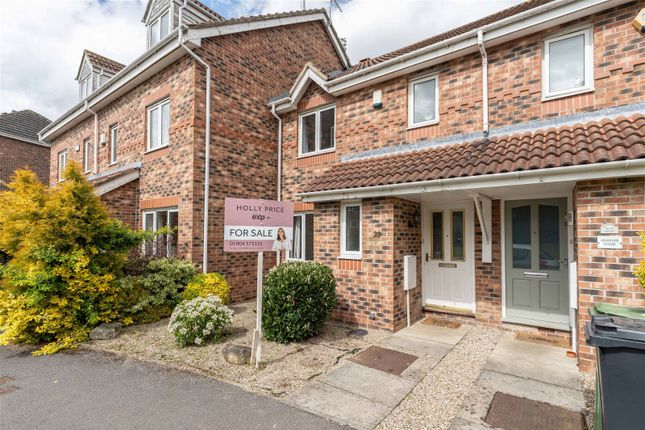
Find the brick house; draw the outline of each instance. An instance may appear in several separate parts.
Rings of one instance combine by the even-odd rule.
[[[0,191],[6,188],[6,184],[10,182],[14,172],[18,169],[29,168],[37,174],[41,181],[47,183],[49,179],[50,153],[50,146],[38,140],[38,132],[52,121],[31,110],[20,110],[0,114]]]
[[[331,265],[337,277],[341,302],[335,315],[344,321],[396,331],[428,311],[439,317],[474,321],[573,346],[585,371],[593,367],[593,349],[584,343],[584,325],[590,306],[597,301],[645,306],[645,297],[632,273],[642,256],[637,232],[645,230],[645,37],[632,23],[645,6],[645,1],[585,0],[533,0],[331,74],[313,64],[306,64],[299,77],[268,103],[279,115],[281,158],[281,199],[296,201],[292,259],[311,259]],[[414,255],[416,287],[410,291],[410,309],[408,313],[404,288],[404,258]]]
[[[326,73],[349,68],[349,60],[324,10],[311,10],[227,20],[196,0],[149,0],[142,20],[147,29],[146,51],[127,66],[85,49],[76,77],[79,87],[79,103],[40,132],[41,139],[52,144],[50,182],[54,186],[70,159],[80,164],[113,214],[133,227],[154,230],[166,225],[176,229],[176,233],[152,246],[152,251],[162,255],[179,255],[195,262],[205,270],[222,272],[232,285],[232,298],[237,301],[255,296],[256,254],[223,254],[223,197],[238,197],[275,199],[277,191],[277,123],[265,104],[269,97],[287,87],[297,78],[304,64],[311,62]]]

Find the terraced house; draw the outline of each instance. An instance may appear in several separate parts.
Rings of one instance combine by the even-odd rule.
[[[277,182],[277,123],[265,103],[269,97],[289,86],[297,77],[305,63],[312,62],[327,74],[350,66],[344,49],[324,11],[314,10],[227,20],[196,0],[149,0],[142,20],[147,29],[146,51],[127,66],[85,49],[77,73],[80,102],[40,132],[40,139],[51,143],[50,184],[56,184],[69,160],[78,161],[114,215],[136,228],[155,230],[168,225],[176,232],[153,246],[159,255],[178,255],[196,262],[205,270],[223,272],[233,287],[232,299],[239,300],[255,296],[256,256],[241,254],[232,255],[223,253],[223,197],[275,198]]]
[[[333,267],[340,284],[341,301],[336,317],[367,326],[396,330],[430,311],[437,317],[467,319],[520,332],[527,336],[572,345],[585,371],[593,365],[593,349],[585,345],[583,329],[589,306],[598,301],[644,306],[645,298],[632,273],[642,256],[638,232],[645,230],[645,39],[642,26],[645,1],[597,0],[532,0],[387,54],[362,60],[354,66],[330,73],[315,64],[306,64],[299,77],[268,103],[279,116],[280,179],[281,199],[296,201],[294,245],[289,258],[321,261]],[[408,306],[405,284],[410,285]]]

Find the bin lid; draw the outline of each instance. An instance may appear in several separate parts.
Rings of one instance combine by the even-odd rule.
[[[622,317],[633,319],[641,320],[645,320],[645,307],[640,307],[624,306],[613,304],[600,302],[596,304],[593,308],[590,308],[590,315],[603,314]]]
[[[633,341],[642,343],[642,348],[645,349],[645,320],[626,318],[621,316],[617,316],[604,314],[597,314],[592,316],[590,336],[595,337],[604,338],[605,340],[630,341],[630,347]],[[619,342],[614,346],[626,346]]]

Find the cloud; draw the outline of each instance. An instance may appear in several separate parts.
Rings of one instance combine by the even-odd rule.
[[[125,64],[139,56],[145,50],[145,27],[141,21],[147,0],[0,0],[0,112],[23,109],[32,109],[54,120],[78,102],[78,89],[74,78],[81,58],[82,50],[86,48]],[[339,35],[347,40],[348,52],[353,62],[390,51],[518,3],[522,0],[397,0],[340,0],[342,11],[333,10],[332,19]],[[202,0],[211,7],[227,17],[296,10],[301,8],[302,0]],[[306,8],[329,8],[329,0],[306,0]]]

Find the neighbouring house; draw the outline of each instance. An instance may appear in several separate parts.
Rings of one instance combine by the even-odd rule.
[[[276,199],[277,192],[277,123],[265,104],[268,98],[290,85],[298,76],[304,64],[310,62],[326,73],[347,69],[351,63],[324,10],[308,10],[227,20],[197,0],[148,0],[143,20],[147,33],[145,44],[147,50],[127,66],[85,49],[76,77],[79,87],[79,103],[39,132],[41,139],[52,144],[50,184],[61,181],[61,173],[71,160],[78,162],[113,214],[133,227],[154,231],[166,225],[175,229],[175,233],[144,250],[158,255],[179,256],[193,261],[206,270],[223,272],[232,286],[232,300],[255,297],[256,254],[224,254],[223,249],[223,205],[225,197]]]
[[[43,183],[49,183],[50,156],[50,146],[39,140],[38,132],[52,121],[31,110],[13,111],[0,114],[0,191],[6,189],[6,185],[10,182],[14,172],[18,169],[28,168],[35,172]]]
[[[645,230],[645,35],[631,24],[645,8],[645,1],[587,0],[536,0],[522,3],[492,15],[378,57],[365,59],[345,70],[331,73],[315,64],[306,64],[298,78],[267,101],[270,108],[279,114],[281,161],[281,199],[296,201],[292,259],[320,261],[332,267],[339,282],[340,303],[335,317],[360,325],[396,330],[406,326],[407,312],[404,275],[417,286],[410,291],[409,314],[413,322],[427,312],[436,317],[473,321],[518,332],[525,336],[573,345],[583,371],[592,369],[595,351],[584,342],[584,324],[595,301],[645,306],[645,295],[632,274],[642,256],[638,232]],[[404,273],[406,255],[414,256],[409,267],[417,269]]]

